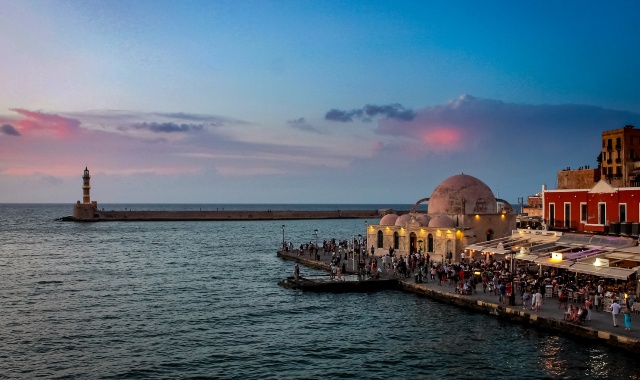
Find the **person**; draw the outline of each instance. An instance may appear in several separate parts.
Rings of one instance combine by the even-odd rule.
[[[585,301],[585,308],[587,311],[586,321],[591,321],[591,314],[592,302],[590,298],[588,296]]]
[[[526,288],[522,296],[523,304],[523,309],[526,310],[530,307],[530,305],[531,295],[527,289]]]
[[[510,304],[512,299],[512,292],[513,290],[512,283],[513,282],[509,281],[506,283],[505,290],[506,295],[505,302],[506,303]]]
[[[558,308],[563,309],[567,307],[567,301],[568,297],[565,289],[561,287],[560,288],[558,294],[558,298],[559,304]]]
[[[631,329],[631,317],[630,310],[628,309],[626,310],[625,310],[623,315],[624,315],[625,330],[628,331],[632,330]]]
[[[600,293],[596,293],[594,297],[593,305],[595,309],[595,311],[599,311],[599,309],[601,305],[601,297]]]
[[[299,279],[300,273],[300,269],[298,264],[296,263],[294,267],[294,277],[296,280]]]
[[[499,286],[499,291],[500,295],[499,300],[500,303],[505,303],[506,301],[506,287],[505,285],[501,280]]]
[[[372,257],[374,255],[375,249],[373,245],[372,245],[370,249]]]
[[[564,314],[564,316],[563,320],[568,321],[572,320],[571,319],[571,317],[574,311],[573,309],[573,305],[569,305],[569,306],[566,310]]]
[[[540,308],[542,304],[542,295],[540,292],[539,288],[538,288],[533,296],[533,301],[532,310],[536,310],[536,311],[540,310]]]
[[[620,312],[620,306],[615,298],[611,306],[611,310],[613,321],[613,323],[614,327],[618,327],[617,321],[617,317]]]

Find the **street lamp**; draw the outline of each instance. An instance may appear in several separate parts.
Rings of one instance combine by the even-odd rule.
[[[285,230],[285,226],[284,224],[281,226],[282,230],[282,250],[284,250],[285,244],[284,234]]]
[[[318,251],[318,246],[317,239],[318,229],[316,229],[314,230],[315,240],[315,249],[317,253]]]

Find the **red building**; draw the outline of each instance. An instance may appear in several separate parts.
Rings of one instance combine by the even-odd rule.
[[[637,235],[640,231],[640,187],[627,187],[615,188],[605,181],[601,180],[590,189],[581,189],[543,190],[542,196],[543,200],[543,220],[549,229],[578,231],[579,232],[602,233],[632,235]]]

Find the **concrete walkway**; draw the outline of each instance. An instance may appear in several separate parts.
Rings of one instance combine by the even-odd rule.
[[[481,283],[477,287],[477,293],[470,295],[457,295],[454,285],[444,284],[439,286],[437,281],[429,281],[419,284],[415,284],[415,279],[413,275],[407,279],[396,278],[412,286],[451,294],[460,297],[466,298],[517,310],[525,315],[530,315],[558,321],[563,324],[565,308],[560,309],[557,297],[543,298],[543,305],[539,311],[523,310],[522,301],[519,294],[516,295],[516,306],[511,306],[499,303],[499,296],[488,292],[483,292]],[[640,315],[631,314],[632,326],[631,332],[625,330],[624,318],[622,314],[618,315],[617,321],[618,327],[613,326],[612,313],[605,311],[598,312],[591,309],[591,320],[581,325],[586,328],[594,330],[599,335],[603,332],[631,340],[640,341]],[[304,265],[321,269],[328,270],[332,254],[319,251],[320,260],[318,261],[307,251],[301,252],[295,250],[291,252],[278,252],[279,256],[286,259],[297,261]],[[382,279],[392,278],[391,271],[383,270]],[[347,265],[348,274],[353,268],[353,261],[348,258]],[[583,306],[583,303],[573,303],[574,306]],[[380,266],[382,262],[381,257],[377,257]],[[303,267],[300,275],[305,276]],[[573,302],[568,301],[567,306]]]

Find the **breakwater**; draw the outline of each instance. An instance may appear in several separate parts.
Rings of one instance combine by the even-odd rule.
[[[177,211],[136,211],[132,210],[122,211],[108,211],[95,209],[90,213],[78,214],[82,216],[68,216],[60,219],[66,221],[94,222],[105,221],[232,221],[255,220],[294,220],[317,219],[351,219],[380,218],[379,210],[326,210],[308,211],[286,210],[207,210],[197,211],[193,210]]]

